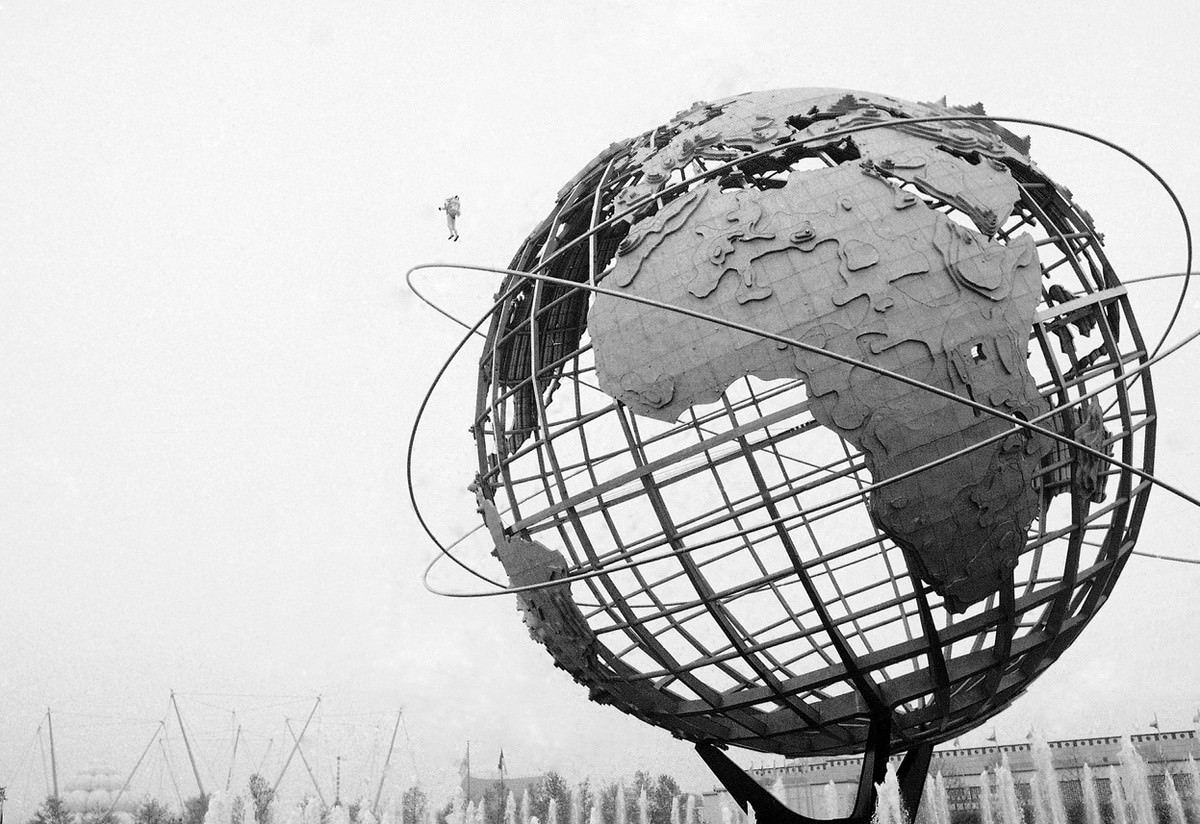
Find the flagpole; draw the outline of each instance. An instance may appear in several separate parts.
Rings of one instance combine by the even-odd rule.
[[[51,766],[53,786],[53,797],[57,800],[59,797],[59,793],[57,773],[57,763],[52,720],[50,708],[47,706],[46,719],[48,727],[51,753]]]
[[[379,814],[378,809],[382,791],[393,751],[396,738],[402,717],[402,709],[398,712],[387,754],[381,773],[381,777],[371,809],[372,813],[378,818]]]
[[[500,802],[502,814],[507,809],[507,797],[505,793],[505,784],[504,780],[505,768],[503,749],[501,747],[498,766],[500,778]]]
[[[470,743],[468,739],[466,746],[466,796],[469,803],[471,799],[471,783],[470,760]]]

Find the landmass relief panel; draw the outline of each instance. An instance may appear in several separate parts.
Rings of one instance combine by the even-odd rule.
[[[881,176],[874,165],[853,163],[791,175],[782,189],[722,189],[713,181],[682,194],[656,214],[633,225],[602,285],[696,310],[876,365],[1030,420],[1049,410],[1026,369],[1028,342],[1040,293],[1041,271],[1032,239],[1026,234],[1002,244],[956,222]],[[714,402],[737,377],[804,378],[817,420],[866,452],[873,479],[886,480],[1004,431],[1011,424],[922,389],[808,350],[628,300],[599,295],[589,317],[601,388],[639,413],[671,422],[692,405]],[[871,515],[885,532],[914,555],[924,577],[958,608],[998,590],[1021,551],[1039,502],[1031,477],[1052,443],[1023,431],[902,480],[871,496]],[[924,147],[922,140],[897,133],[879,163],[897,156],[910,165]]]

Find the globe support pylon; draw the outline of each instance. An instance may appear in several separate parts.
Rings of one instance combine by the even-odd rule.
[[[703,742],[696,745],[697,752],[721,782],[742,811],[753,808],[757,824],[869,824],[875,812],[877,787],[884,779],[890,754],[890,717],[881,715],[871,721],[854,808],[849,816],[837,819],[816,819],[794,812],[732,761],[715,744]],[[897,771],[901,802],[909,822],[915,821],[933,750],[933,744],[918,744],[907,751]]]

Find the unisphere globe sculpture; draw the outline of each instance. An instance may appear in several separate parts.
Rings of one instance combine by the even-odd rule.
[[[1029,158],[1029,141],[986,119],[981,105],[962,108],[842,90],[794,89],[693,104],[663,126],[605,149],[561,189],[555,206],[514,257],[501,287],[480,363],[474,434],[478,449],[477,500],[532,634],[591,696],[688,740],[793,756],[904,750],[952,739],[1002,710],[1066,649],[1104,602],[1134,545],[1150,484],[1105,457],[1151,472],[1156,417],[1149,373],[1129,374],[1149,356],[1091,217]]]

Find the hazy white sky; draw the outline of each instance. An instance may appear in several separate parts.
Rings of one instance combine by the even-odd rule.
[[[419,575],[433,555],[407,508],[403,454],[417,401],[458,333],[403,290],[407,267],[434,259],[505,266],[527,232],[550,210],[556,189],[609,142],[652,128],[691,102],[764,87],[833,86],[987,106],[990,113],[1055,120],[1097,132],[1137,152],[1163,172],[1188,208],[1200,206],[1195,42],[1200,16],[1195,4],[950,4],[398,2],[102,3],[33,1],[0,5],[0,780],[16,803],[45,791],[33,732],[51,705],[64,780],[94,760],[129,769],[176,691],[197,735],[209,787],[225,781],[231,709],[240,709],[252,757],[278,766],[285,714],[302,720],[307,704],[205,694],[326,696],[312,759],[326,781],[339,752],[357,783],[396,706],[407,710],[398,778],[447,786],[468,739],[480,768],[492,768],[501,745],[514,774],[556,767],[572,778],[668,769],[696,790],[713,783],[688,747],[613,710],[595,706],[526,636],[511,599],[461,602],[427,595]],[[1156,712],[1164,728],[1189,728],[1200,703],[1200,569],[1135,558],[1104,610],[1069,652],[997,724],[1001,738],[1021,738],[1036,723],[1052,737],[1144,729]],[[1092,211],[1122,277],[1183,269],[1183,234],[1168,199],[1127,161],[1079,140],[1031,130],[1034,158]],[[1159,473],[1195,490],[1194,355],[1159,369]],[[475,523],[466,487],[474,471],[465,423],[447,416],[430,430],[444,456],[417,479],[456,530]],[[1156,492],[1144,525],[1141,548],[1199,556],[1200,515]],[[496,287],[490,276],[461,274],[429,282],[436,296],[476,316]],[[1144,330],[1160,330],[1174,286],[1133,287]],[[448,245],[437,205],[451,193],[462,196],[461,242]],[[470,367],[457,371],[444,409],[470,409]],[[1183,326],[1200,326],[1200,302],[1189,300]],[[184,784],[182,752],[172,726],[173,765]],[[303,792],[303,773],[293,764],[288,787]]]

